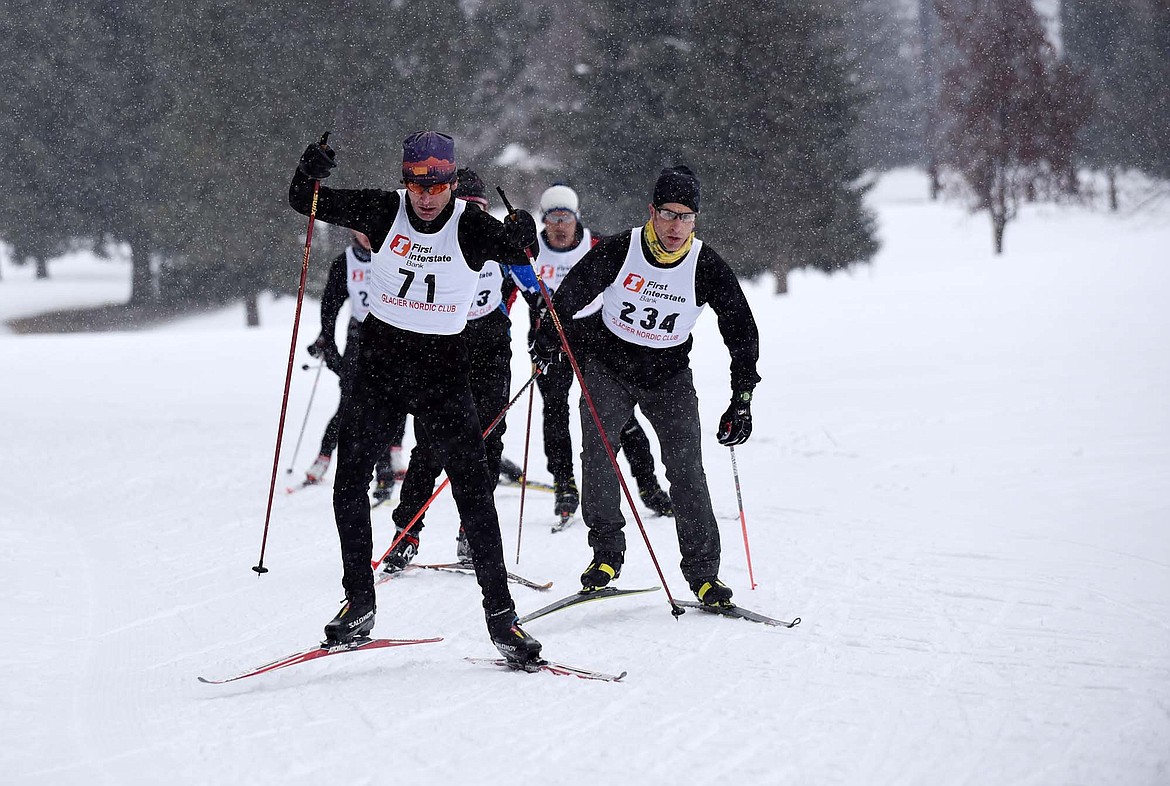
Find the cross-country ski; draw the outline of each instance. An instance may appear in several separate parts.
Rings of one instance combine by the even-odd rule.
[[[624,671],[616,675],[593,671],[543,659],[527,665],[521,665],[504,659],[478,658],[467,657],[467,661],[478,664],[488,664],[512,671],[521,671],[533,673],[542,671],[560,676],[573,676],[581,679],[611,682],[620,682],[628,673]]]
[[[749,621],[771,626],[792,628],[800,624],[802,618],[796,617],[790,621],[779,620],[741,607],[737,605],[712,605],[686,600],[676,600],[677,605],[690,609],[696,609],[706,613]]]
[[[264,674],[321,658],[347,653],[438,642],[442,641],[442,637],[422,639],[392,639],[364,638],[352,642],[336,644],[324,643],[316,647],[310,648],[246,671],[228,677],[215,679],[198,676],[198,681],[208,684],[223,684]]]
[[[555,601],[541,608],[520,617],[520,622],[524,624],[556,612],[564,610],[582,604],[631,595],[649,593],[658,591],[662,588],[656,586],[648,588],[625,589],[613,587],[608,587],[587,591],[583,590]]]

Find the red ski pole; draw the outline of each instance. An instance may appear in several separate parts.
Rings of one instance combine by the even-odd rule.
[[[754,577],[752,566],[746,521],[742,497],[740,481],[734,448],[729,446],[730,453],[738,505],[740,517],[747,564],[751,589],[754,590],[757,586]]]
[[[271,481],[267,504],[259,562],[252,569],[261,575],[269,571],[263,566],[279,463],[279,458],[295,355],[300,318],[309,264],[311,243],[317,208],[320,180],[314,180],[313,194],[308,221],[292,334],[275,447]],[[328,130],[321,137],[318,143],[321,147],[326,147],[329,135]]]

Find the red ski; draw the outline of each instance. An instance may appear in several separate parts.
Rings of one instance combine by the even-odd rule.
[[[222,684],[245,678],[259,675],[309,661],[342,653],[438,642],[443,641],[441,637],[422,639],[372,639],[366,638],[343,644],[329,644],[323,643],[319,646],[299,652],[233,676],[220,679],[209,679],[199,675],[198,681],[208,684]]]

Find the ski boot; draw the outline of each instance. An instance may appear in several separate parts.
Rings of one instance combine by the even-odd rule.
[[[500,463],[500,474],[502,479],[506,482],[515,484],[519,484],[523,476],[521,468],[513,462],[501,456]]]
[[[542,645],[520,627],[518,617],[512,608],[488,615],[487,622],[489,635],[493,643],[511,667],[534,671],[541,662],[540,656]]]
[[[672,517],[674,516],[671,497],[655,483],[639,489],[639,495],[644,504],[652,511],[659,516]]]
[[[403,571],[418,553],[419,545],[419,538],[413,533],[407,533],[403,535],[403,530],[399,528],[396,532],[396,543],[383,561],[383,572],[391,574]]]
[[[593,560],[581,576],[582,592],[591,592],[605,587],[612,581],[620,577],[623,560],[623,554],[619,552],[595,552]]]
[[[573,478],[555,480],[554,485],[555,502],[554,507],[554,512],[563,522],[572,517],[578,508],[580,499],[578,489]]]
[[[373,599],[347,598],[340,611],[325,627],[325,645],[343,644],[367,637],[374,627],[375,617],[375,605]]]
[[[379,465],[376,471],[376,484],[372,496],[376,503],[382,503],[391,498],[394,490],[396,481],[394,472],[392,468]]]
[[[702,578],[689,582],[692,590],[703,605],[728,607],[735,605],[730,601],[733,594],[731,589],[716,577]]]
[[[322,479],[327,471],[331,461],[331,455],[327,454],[320,454],[306,472],[306,478],[305,483],[308,485],[319,483]]]
[[[473,565],[473,560],[470,547],[464,530],[461,527],[457,535],[456,548],[456,553],[457,561],[466,565]]]

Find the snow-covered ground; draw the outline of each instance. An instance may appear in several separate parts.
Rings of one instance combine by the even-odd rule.
[[[1170,264],[1170,210],[1116,217],[1068,207],[1034,206],[1008,229],[1006,254],[993,257],[987,218],[925,201],[921,177],[898,172],[874,191],[884,248],[873,264],[850,275],[795,274],[788,297],[775,298],[767,281],[746,286],[764,337],[753,439],[737,450],[757,590],[750,589],[728,452],[712,438],[728,396],[726,354],[709,313],[702,319],[693,358],[707,432],[707,473],[724,535],[724,576],[743,605],[803,623],[789,631],[690,613],[675,621],[661,592],[583,606],[528,625],[551,659],[630,675],[619,685],[504,672],[466,662],[465,656],[492,656],[473,579],[413,572],[380,588],[377,636],[444,636],[438,645],[341,656],[217,688],[194,677],[227,675],[314,643],[342,597],[329,491],[313,488],[275,500],[263,578],[256,574],[293,308],[291,299],[264,302],[262,329],[245,330],[240,307],[145,333],[0,337],[4,448],[0,453],[0,674],[0,781],[23,784],[447,783],[668,784],[1154,784],[1170,782]],[[526,503],[520,573],[557,582],[550,593],[514,590],[522,613],[574,590],[589,554],[582,525],[550,534],[551,500],[533,493]],[[285,474],[311,392],[313,373],[297,370],[288,412],[280,485],[304,471],[337,398],[334,377],[322,377],[293,475]],[[455,508],[445,494],[428,517],[420,560],[445,561],[454,556]],[[645,525],[674,595],[686,598],[671,521],[649,517]],[[54,272],[54,280],[36,283],[39,310],[73,304],[90,281]],[[632,523],[623,586],[658,583],[652,563]],[[517,543],[518,489],[500,489],[498,503],[508,553]],[[510,415],[506,455],[521,460],[526,400]],[[0,315],[10,316],[16,279],[8,266],[0,283]],[[317,304],[306,306],[299,345],[317,335]],[[378,549],[389,545],[389,510],[374,517]],[[517,351],[514,379],[525,377],[526,357]]]

